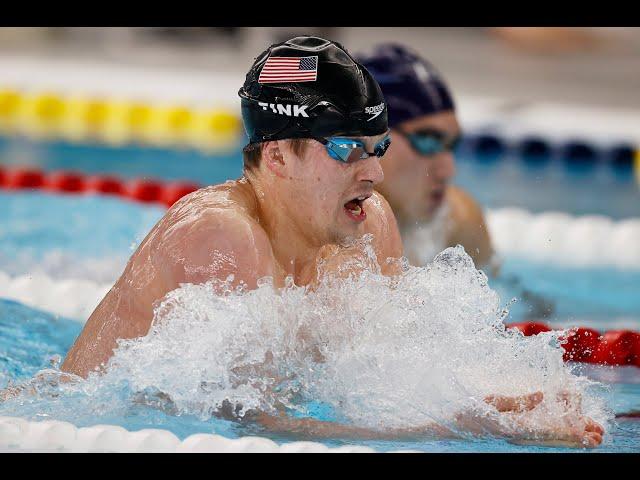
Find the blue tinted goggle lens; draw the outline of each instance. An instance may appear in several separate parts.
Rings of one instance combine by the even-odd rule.
[[[445,151],[453,151],[459,143],[461,137],[456,137],[448,139],[444,139],[440,136],[433,134],[414,133],[414,134],[407,135],[414,149],[424,155],[433,155]]]
[[[335,137],[324,139],[326,149],[330,157],[336,160],[347,163],[351,163],[361,159],[365,159],[372,155],[382,157],[386,152],[391,142],[390,137],[387,136],[376,145],[373,152],[367,152],[362,141],[347,138]]]

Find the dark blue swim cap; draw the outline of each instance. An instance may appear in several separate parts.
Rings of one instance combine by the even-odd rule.
[[[439,72],[428,62],[420,57],[413,51],[403,46],[396,44],[383,44],[375,47],[369,52],[363,52],[355,57],[373,76],[380,86],[388,107],[388,121],[389,127],[393,127],[405,121],[418,117],[443,111],[455,109],[453,98],[447,86]]]

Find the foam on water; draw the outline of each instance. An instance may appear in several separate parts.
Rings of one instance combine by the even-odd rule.
[[[504,423],[504,429],[516,428],[517,417],[500,415],[482,400],[487,394],[520,395],[543,391],[544,400],[529,418],[530,428],[562,422],[568,412],[556,398],[563,390],[582,397],[583,412],[604,425],[612,418],[595,383],[575,375],[565,363],[554,333],[525,337],[514,331],[505,331],[502,321],[506,313],[496,293],[489,288],[486,276],[474,268],[471,260],[461,247],[445,249],[427,268],[404,267],[404,273],[393,280],[372,270],[346,279],[326,278],[315,291],[290,284],[278,294],[267,279],[254,291],[226,289],[223,295],[216,294],[212,284],[184,285],[170,293],[155,311],[154,324],[146,337],[121,342],[103,375],[93,374],[85,382],[57,384],[55,371],[43,372],[41,379],[32,383],[38,395],[22,395],[1,405],[0,415],[73,421],[126,415],[132,405],[143,402],[176,415],[194,415],[207,419],[227,400],[236,405],[240,416],[253,407],[272,412],[281,404],[300,414],[307,415],[309,402],[318,402],[330,408],[332,419],[374,428],[421,426],[434,422],[452,427],[456,414],[463,411]]]

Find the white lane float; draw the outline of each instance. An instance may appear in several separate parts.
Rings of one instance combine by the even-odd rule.
[[[556,265],[575,267],[602,267],[626,270],[640,270],[640,218],[633,218],[616,221],[604,216],[589,215],[585,216],[573,216],[559,212],[532,213],[522,209],[512,208],[490,209],[486,215],[489,230],[497,252],[503,256],[515,256],[542,262],[552,262]]]
[[[0,417],[0,451],[42,451],[65,452],[131,452],[194,453],[236,453],[251,452],[274,453],[374,453],[374,449],[356,445],[347,445],[335,448],[330,448],[320,443],[303,441],[292,442],[279,445],[270,439],[259,437],[246,437],[231,439],[218,435],[201,433],[192,435],[181,441],[170,431],[159,429],[147,429],[131,432],[121,427],[112,425],[101,425],[79,428],[70,423],[50,420],[37,422],[14,417]]]

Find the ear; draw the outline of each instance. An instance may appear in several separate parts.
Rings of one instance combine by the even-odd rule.
[[[277,176],[281,178],[286,178],[285,169],[286,169],[286,165],[283,153],[280,148],[281,146],[278,141],[268,141],[263,145],[261,161]]]

